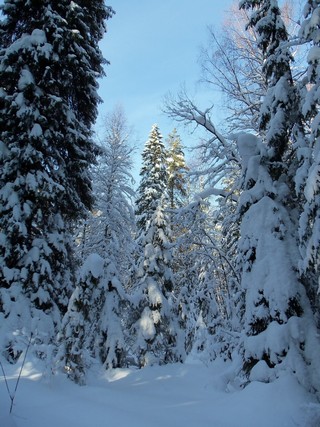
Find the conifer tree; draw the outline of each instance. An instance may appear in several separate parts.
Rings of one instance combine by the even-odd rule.
[[[137,302],[138,318],[132,329],[136,338],[134,345],[134,350],[138,357],[140,366],[173,362],[182,361],[184,353],[180,330],[177,319],[173,297],[174,279],[171,267],[172,257],[169,241],[169,233],[170,225],[160,200],[160,202],[147,225],[140,242],[143,253],[139,260],[136,294],[135,298]]]
[[[142,160],[143,162],[140,174],[141,178],[137,193],[136,208],[138,231],[143,231],[151,219],[161,200],[166,200],[162,196],[167,193],[167,185],[168,177],[166,167],[166,152],[158,126],[153,125],[142,155]]]
[[[260,37],[260,46],[265,56],[264,70],[269,87],[261,109],[261,135],[267,144],[262,144],[260,139],[253,136],[244,134],[237,137],[238,149],[241,156],[245,190],[241,195],[239,203],[239,212],[241,216],[241,237],[239,243],[239,261],[241,265],[241,284],[245,294],[244,333],[241,340],[244,369],[252,380],[269,381],[278,376],[281,369],[286,369],[297,376],[300,382],[309,389],[319,388],[319,383],[313,374],[317,367],[314,349],[318,347],[308,299],[304,288],[299,279],[296,267],[299,256],[296,246],[296,210],[293,203],[294,196],[285,164],[290,149],[290,139],[295,122],[300,120],[298,93],[292,82],[290,67],[290,54],[288,47],[285,28],[279,12],[277,1],[263,0],[261,1],[241,1],[240,6],[253,9],[249,25],[254,25]],[[296,164],[294,157],[291,164],[294,168]]]
[[[63,319],[62,324],[61,331],[58,338],[59,342],[59,350],[57,358],[58,366],[62,366],[66,371],[71,380],[83,386],[86,381],[86,373],[91,364],[91,359],[94,355],[95,341],[100,334],[100,330],[99,326],[101,313],[105,302],[106,291],[106,287],[104,278],[105,264],[104,260],[97,254],[91,254],[85,261],[80,271],[78,283],[70,299],[68,309]]]
[[[142,155],[143,161],[141,172],[141,181],[138,191],[137,207],[136,211],[138,216],[138,242],[140,249],[140,255],[137,262],[138,266],[138,271],[135,284],[136,320],[132,327],[135,338],[133,347],[141,365],[157,363],[165,363],[178,360],[180,356],[177,349],[179,338],[178,329],[175,325],[174,310],[172,299],[174,286],[174,280],[171,266],[172,260],[170,245],[171,236],[170,225],[166,211],[168,205],[167,184],[168,177],[166,169],[166,152],[158,127],[154,124]]]
[[[130,308],[129,300],[127,295],[124,291],[123,283],[119,279],[121,276],[116,265],[110,257],[106,261],[106,265],[104,277],[105,286],[104,297],[104,304],[98,316],[100,318],[99,333],[95,338],[94,345],[94,349],[95,357],[100,360],[106,369],[125,367],[127,363],[128,331],[124,329],[127,325],[126,319],[126,315]]]
[[[288,41],[288,36],[286,28],[281,16],[281,12],[277,1],[270,0],[262,1],[248,1],[244,0],[240,2],[240,8],[255,8],[255,13],[251,15],[249,26],[255,28],[259,36],[258,45],[262,52],[264,57],[264,61],[262,69],[267,83],[267,91],[260,112],[260,130],[265,132],[267,142],[269,146],[273,150],[272,154],[275,160],[281,161],[288,146],[290,136],[294,121],[294,112],[297,106],[296,92],[293,83],[291,68],[291,64],[292,58],[289,49],[282,43]]]
[[[320,265],[320,125],[320,114],[319,110],[320,100],[320,58],[319,51],[320,29],[319,21],[320,9],[319,2],[310,0],[306,2],[304,10],[305,19],[302,23],[299,35],[301,44],[310,44],[310,47],[307,58],[308,62],[306,84],[302,96],[302,113],[310,131],[306,139],[306,143],[300,145],[300,156],[303,160],[299,169],[295,180],[298,193],[303,193],[303,198],[304,204],[299,226],[300,248],[302,255],[301,269],[304,282],[305,282],[310,299],[319,325],[320,313],[320,303],[318,294],[320,287],[319,277]]]
[[[188,169],[185,160],[181,139],[177,132],[176,128],[169,135],[167,139],[167,143],[168,147],[167,152],[168,176],[168,185],[169,203],[169,207],[172,209],[178,208],[182,206],[187,195],[187,185],[186,172]]]
[[[112,15],[112,10],[104,5],[103,1],[88,2],[84,1],[68,2],[5,0],[1,8],[4,17],[0,25],[0,76],[1,80],[0,103],[0,138],[1,142],[0,167],[0,214],[1,218],[0,241],[0,306],[1,326],[7,334],[0,347],[12,355],[19,352],[19,336],[29,335],[31,330],[42,342],[49,341],[55,335],[61,314],[66,310],[68,299],[73,288],[72,255],[69,238],[72,224],[80,218],[92,204],[91,183],[88,168],[95,160],[96,148],[92,141],[92,127],[97,114],[97,77],[103,75],[103,58],[97,44],[105,31],[105,19]]]
[[[79,384],[86,384],[86,374],[93,361],[99,362],[106,368],[123,367],[126,361],[126,344],[122,326],[123,316],[122,310],[127,299],[119,278],[119,272],[111,259],[103,259],[100,255],[93,253],[86,258],[80,270],[77,286],[70,299],[68,309],[63,319],[61,330],[58,337],[59,349],[55,364],[66,371],[70,379]]]

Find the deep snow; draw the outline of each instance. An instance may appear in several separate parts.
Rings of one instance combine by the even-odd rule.
[[[306,393],[290,375],[286,374],[272,384],[254,382],[241,390],[227,382],[232,375],[232,367],[221,360],[205,367],[201,362],[151,367],[141,369],[118,369],[110,371],[91,370],[87,386],[77,386],[62,374],[46,377],[39,370],[39,364],[35,365],[29,361],[25,365],[16,395],[13,413],[9,416],[10,402],[3,376],[0,377],[0,427],[7,427],[162,427],[297,427],[315,427],[320,425],[320,409],[313,396]],[[10,390],[14,390],[19,367],[5,364]]]

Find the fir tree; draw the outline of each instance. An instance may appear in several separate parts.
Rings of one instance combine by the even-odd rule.
[[[56,366],[65,370],[70,378],[78,384],[86,384],[86,374],[93,362],[99,362],[107,369],[125,366],[127,348],[123,331],[122,323],[124,316],[122,311],[128,301],[119,278],[119,273],[112,260],[103,258],[93,253],[88,256],[80,270],[77,287],[71,296],[67,312],[63,318],[61,331],[58,338],[59,350],[56,359]]]
[[[141,178],[140,184],[137,192],[136,209],[138,230],[143,231],[151,219],[161,200],[165,200],[161,197],[167,192],[167,183],[168,177],[166,167],[166,153],[164,145],[162,141],[162,136],[157,125],[153,125],[142,155],[142,160],[143,162],[140,174]]]
[[[138,216],[138,242],[140,249],[137,263],[138,269],[135,285],[136,320],[132,328],[135,338],[133,347],[141,365],[157,363],[166,363],[180,359],[177,348],[179,339],[178,330],[175,326],[172,301],[174,285],[174,280],[171,266],[172,262],[170,244],[171,235],[170,224],[166,211],[168,203],[167,187],[168,177],[166,169],[166,153],[158,127],[154,124],[142,155],[143,161],[141,172],[141,181],[138,191],[137,207],[136,212]]]
[[[139,261],[138,268],[137,288],[135,297],[139,318],[132,327],[135,337],[134,350],[138,357],[140,366],[150,365],[156,363],[165,363],[174,362],[182,359],[184,353],[181,340],[181,335],[174,309],[175,308],[173,299],[174,279],[171,267],[172,257],[169,242],[169,222],[160,201],[153,215],[147,225],[141,241],[143,253]]]
[[[106,298],[106,286],[104,278],[105,266],[104,260],[98,254],[91,254],[85,261],[80,272],[78,284],[70,299],[68,310],[63,319],[62,324],[61,331],[58,338],[59,346],[59,350],[57,358],[57,364],[65,369],[69,377],[75,382],[81,385],[85,384],[87,371],[91,364],[91,358],[93,357],[95,348],[95,342],[100,335],[100,317]]]
[[[295,178],[298,194],[302,192],[304,203],[299,225],[300,249],[302,254],[301,271],[319,325],[320,318],[319,301],[318,293],[320,288],[319,276],[320,266],[320,125],[320,114],[319,110],[320,100],[320,57],[319,53],[320,35],[320,27],[319,22],[320,6],[318,2],[310,0],[307,1],[304,9],[305,19],[302,23],[299,35],[301,44],[309,44],[307,76],[302,97],[302,114],[310,130],[306,139],[306,143],[300,145],[299,156],[303,159],[302,164]]]
[[[293,83],[292,75],[290,66],[292,59],[289,49],[284,43],[288,41],[288,36],[285,25],[281,17],[281,12],[277,1],[271,0],[242,0],[239,7],[247,9],[251,7],[255,9],[250,19],[248,26],[254,27],[258,35],[258,46],[261,50],[264,57],[264,61],[262,69],[266,80],[267,90],[260,112],[260,130],[265,132],[266,141],[272,150],[270,154],[277,161],[281,161],[288,146],[291,132],[295,119],[294,114],[298,109],[296,93]]]
[[[166,141],[168,146],[167,153],[168,177],[168,181],[169,207],[172,209],[178,208],[184,205],[184,200],[187,195],[187,185],[186,172],[188,168],[186,164],[182,145],[180,137],[177,133],[175,128],[172,133],[170,133]]]
[[[100,318],[99,333],[95,338],[94,346],[96,358],[98,358],[106,369],[125,367],[127,363],[128,341],[128,331],[123,329],[127,326],[126,315],[130,308],[129,300],[127,295],[124,291],[123,284],[119,279],[121,276],[116,264],[110,258],[106,262],[106,266],[104,280],[106,285],[105,292],[105,300],[101,311],[98,315]]]
[[[313,376],[317,366],[314,349],[318,347],[314,324],[311,318],[310,305],[304,288],[299,279],[296,267],[299,256],[296,246],[296,208],[294,204],[294,194],[285,162],[291,150],[290,143],[295,122],[300,120],[298,92],[293,85],[290,69],[290,59],[285,28],[279,12],[277,1],[240,1],[242,7],[253,8],[250,25],[254,25],[260,37],[260,46],[266,56],[264,70],[269,86],[261,111],[262,129],[266,129],[266,134],[262,133],[262,137],[267,144],[262,144],[260,139],[246,134],[237,137],[238,148],[242,161],[245,191],[240,195],[239,212],[241,216],[241,237],[239,241],[239,262],[241,266],[241,284],[245,294],[244,333],[241,340],[244,369],[252,380],[269,381],[278,376],[281,369],[285,369],[296,375],[300,382],[310,389],[319,387],[319,381]],[[294,157],[288,165],[294,169],[297,163]]]
[[[0,110],[1,153],[0,158],[0,214],[1,218],[0,241],[0,305],[1,327],[8,334],[0,346],[12,355],[19,352],[19,335],[29,335],[31,330],[42,342],[48,342],[54,335],[60,320],[60,314],[66,310],[68,299],[73,286],[72,255],[70,248],[70,233],[73,222],[82,217],[87,209],[92,206],[91,183],[88,168],[95,160],[96,148],[91,139],[91,129],[97,114],[97,77],[103,75],[103,57],[97,45],[105,30],[105,19],[111,16],[112,11],[100,1],[90,4],[86,1],[68,2],[5,0],[1,9],[4,17],[0,25],[0,75],[1,79]]]

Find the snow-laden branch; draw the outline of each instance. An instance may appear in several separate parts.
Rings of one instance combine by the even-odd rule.
[[[227,197],[231,198],[232,201],[237,202],[238,202],[238,197],[234,194],[232,194],[224,189],[211,187],[209,188],[196,194],[195,199],[195,200],[206,199],[212,196],[227,198]]]

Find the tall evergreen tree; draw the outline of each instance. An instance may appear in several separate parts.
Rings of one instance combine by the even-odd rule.
[[[158,126],[154,125],[147,141],[142,155],[143,161],[141,172],[141,181],[138,191],[137,207],[136,211],[138,216],[138,242],[140,249],[140,255],[138,259],[138,270],[135,287],[136,320],[132,328],[135,337],[133,347],[141,365],[157,363],[165,363],[178,360],[180,356],[177,349],[179,338],[178,325],[175,325],[173,301],[174,278],[171,267],[172,259],[170,244],[171,237],[170,224],[166,211],[168,204],[167,186],[168,182],[168,177],[166,169],[166,152]]]
[[[103,75],[103,58],[97,44],[105,32],[105,20],[112,15],[112,10],[104,5],[103,1],[54,2],[47,0],[41,1],[5,0],[1,8],[4,17],[0,25],[0,75],[2,87],[0,93],[0,134],[1,144],[0,167],[0,214],[1,218],[0,241],[0,309],[2,336],[1,349],[6,348],[8,354],[14,355],[20,352],[18,336],[29,335],[31,330],[43,342],[51,339],[59,322],[61,312],[65,311],[72,286],[72,256],[69,243],[69,236],[72,223],[83,216],[86,210],[92,206],[91,183],[88,168],[95,160],[96,148],[91,139],[92,133],[91,127],[96,119],[98,98],[96,78]]]
[[[81,267],[77,285],[70,299],[68,309],[63,319],[61,330],[58,337],[59,349],[56,359],[56,365],[64,369],[72,380],[79,384],[85,384],[87,371],[92,364],[93,360],[98,361],[107,368],[123,367],[125,362],[126,348],[122,325],[121,310],[125,297],[122,285],[118,278],[119,273],[111,259],[103,259],[100,255],[93,253],[88,256]]]
[[[296,182],[298,189],[298,193],[303,191],[303,199],[304,203],[303,210],[300,220],[300,248],[302,255],[301,269],[303,278],[306,285],[313,309],[317,317],[318,327],[320,324],[320,302],[318,294],[320,287],[319,277],[320,265],[320,125],[320,114],[319,110],[320,102],[320,26],[319,22],[320,8],[319,2],[310,0],[306,2],[304,11],[305,19],[302,23],[300,31],[300,43],[310,45],[309,52],[307,58],[308,63],[305,84],[302,99],[302,114],[309,127],[310,131],[307,136],[306,143],[300,145],[300,156],[303,160],[296,177]]]
[[[313,376],[317,366],[315,351],[318,346],[314,324],[311,318],[310,305],[304,288],[299,279],[296,267],[299,256],[296,246],[296,210],[294,204],[294,194],[285,163],[291,150],[290,141],[295,122],[300,120],[298,93],[292,82],[290,67],[290,57],[284,24],[281,18],[277,0],[262,0],[260,1],[241,1],[240,6],[253,9],[249,25],[254,25],[260,37],[260,46],[265,56],[264,70],[268,84],[268,90],[261,109],[261,122],[262,136],[266,144],[251,135],[242,135],[237,137],[239,153],[242,159],[245,190],[240,197],[239,210],[241,217],[241,237],[239,243],[239,260],[242,271],[241,283],[245,293],[244,334],[241,340],[243,350],[244,368],[252,380],[269,381],[278,376],[281,369],[286,369],[296,375],[300,382],[310,389],[319,387],[319,381]],[[296,162],[294,157],[289,166],[295,168]]]
[[[86,381],[86,373],[91,364],[91,358],[93,358],[96,341],[100,334],[100,318],[103,307],[105,303],[106,290],[106,286],[104,278],[105,264],[104,260],[97,254],[91,254],[85,261],[80,271],[77,285],[70,299],[68,309],[63,319],[61,330],[58,337],[59,347],[59,351],[57,357],[58,366],[62,365],[71,379],[80,385],[84,385]]]
[[[143,253],[138,262],[138,273],[135,296],[138,318],[132,328],[135,338],[133,347],[139,361],[140,366],[182,361],[184,353],[182,338],[175,311],[174,296],[174,279],[171,267],[172,259],[172,250],[170,246],[170,225],[161,202],[160,202],[147,225],[144,233],[140,238]]]
[[[168,150],[167,148],[168,180],[169,208],[173,209],[178,208],[184,205],[184,201],[187,195],[187,184],[186,173],[188,169],[186,163],[181,140],[180,136],[177,134],[177,130],[175,129],[168,135],[167,142]]]
[[[258,42],[258,46],[262,51],[264,60],[262,70],[266,79],[267,91],[260,112],[260,130],[265,132],[268,145],[273,150],[272,154],[275,160],[281,161],[289,143],[290,134],[295,120],[293,116],[298,107],[296,96],[291,70],[291,63],[292,59],[289,48],[282,43],[288,41],[288,36],[286,28],[281,16],[281,12],[277,1],[272,0],[254,1],[248,1],[244,0],[240,2],[240,8],[255,8],[255,12],[251,15],[249,26],[255,28],[259,37]]]
[[[167,193],[167,182],[168,178],[166,164],[166,154],[165,147],[162,141],[162,136],[157,125],[153,125],[148,139],[145,145],[142,155],[142,160],[143,162],[140,174],[141,178],[140,184],[137,191],[136,210],[138,230],[143,231],[148,223],[151,219],[161,200],[166,200],[162,196]]]

